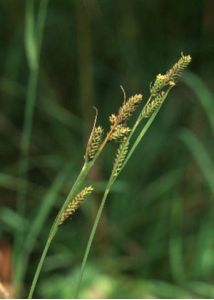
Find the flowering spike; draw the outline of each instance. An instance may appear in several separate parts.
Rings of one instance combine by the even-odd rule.
[[[115,129],[111,135],[110,140],[117,140],[122,138],[127,135],[128,135],[128,133],[132,130],[128,127],[122,126],[123,125],[118,125]]]
[[[135,110],[137,106],[142,100],[142,95],[140,94],[136,94],[128,99],[122,106],[119,110],[118,116],[119,120],[118,124],[119,123],[122,123],[128,119],[133,113]]]
[[[124,138],[122,143],[120,145],[117,151],[115,160],[113,168],[113,177],[117,177],[121,170],[122,166],[127,154],[128,150],[129,142],[127,138]]]
[[[109,120],[111,124],[114,124],[116,122],[117,118],[115,114],[111,114],[109,117]]]
[[[89,160],[93,159],[101,143],[103,134],[103,128],[100,126],[96,127],[93,130],[90,138],[86,149],[85,160]]]
[[[143,117],[146,118],[150,117],[151,114],[161,106],[165,99],[168,93],[169,92],[166,92],[162,91],[161,93],[157,95],[154,99],[146,104],[143,109],[142,114]]]
[[[182,54],[180,60],[179,58],[178,62],[173,65],[172,68],[167,71],[166,74],[162,75],[163,74],[158,74],[154,83],[151,87],[150,91],[152,96],[154,96],[158,94],[164,87],[170,86],[174,86],[175,84],[176,79],[182,75],[182,73],[187,66],[188,66],[191,61],[191,56],[189,55],[185,56]]]
[[[65,210],[62,214],[60,218],[59,225],[60,225],[69,217],[73,214],[85,199],[86,197],[87,196],[92,193],[93,189],[93,187],[91,186],[87,187],[86,187],[79,193],[78,193],[68,205]]]

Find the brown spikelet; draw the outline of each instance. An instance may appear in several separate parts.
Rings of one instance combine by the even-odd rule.
[[[128,135],[130,133],[131,129],[128,127],[126,127],[122,125],[117,125],[115,129],[114,130],[111,135],[110,140],[119,140],[124,137]]]
[[[124,138],[117,151],[115,160],[113,168],[113,177],[117,177],[117,176],[120,172],[124,161],[126,157],[128,150],[129,142],[127,138]]]
[[[117,119],[116,115],[112,114],[109,116],[109,120],[111,124],[114,124],[115,123]]]
[[[96,127],[93,130],[90,138],[86,149],[85,159],[88,160],[89,160],[93,159],[101,143],[103,134],[103,128],[100,126]]]
[[[118,116],[119,122],[120,123],[122,123],[126,121],[133,113],[137,107],[138,105],[142,100],[142,96],[141,94],[137,94],[131,97],[125,102],[124,103],[119,110]]]
[[[191,57],[190,55],[184,56],[183,53],[181,57],[178,61],[166,74],[166,75],[169,79],[170,80],[175,80],[176,78],[181,76],[184,69],[188,66],[191,61]]]
[[[85,187],[82,191],[78,193],[68,205],[64,212],[62,214],[60,218],[59,225],[61,225],[67,218],[73,214],[85,199],[86,197],[87,196],[92,193],[93,189],[93,187],[91,186],[87,187]]]

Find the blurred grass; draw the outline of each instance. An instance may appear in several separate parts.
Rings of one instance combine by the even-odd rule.
[[[0,209],[0,242],[9,241],[13,251],[15,236],[20,233],[33,238],[32,246],[22,248],[20,255],[29,254],[29,264],[21,286],[22,294],[26,295],[28,288],[51,223],[61,200],[67,192],[76,175],[81,164],[88,129],[91,125],[94,114],[92,106],[96,105],[99,111],[99,122],[107,126],[107,116],[116,109],[123,99],[119,86],[123,85],[128,96],[142,91],[147,96],[150,83],[156,74],[165,71],[181,52],[193,54],[192,71],[185,74],[184,81],[174,91],[162,109],[154,125],[112,191],[92,251],[82,293],[82,297],[133,297],[194,298],[198,297],[213,298],[214,254],[213,230],[214,226],[213,183],[214,172],[213,159],[214,107],[213,97],[213,47],[211,43],[213,33],[212,2],[199,0],[193,1],[122,1],[50,1],[42,44],[36,103],[34,113],[34,122],[29,151],[29,162],[28,179],[20,178],[18,171],[19,154],[25,101],[29,76],[28,61],[30,52],[31,66],[35,65],[34,49],[29,51],[26,57],[24,40],[27,36],[28,49],[34,45],[28,32],[25,37],[25,1],[9,1],[0,2],[0,38],[1,42],[0,53],[1,72],[0,77],[0,100],[1,104],[0,123],[0,188],[1,192]],[[112,165],[113,146],[109,145],[109,151],[104,154],[97,168],[88,179],[90,183],[98,180],[96,197],[85,204],[70,221],[65,224],[51,249],[35,296],[64,298],[73,296],[76,276],[99,201]],[[26,216],[22,217],[16,209],[16,193],[23,183],[28,186],[26,201]],[[42,2],[33,1],[36,15]]]
[[[35,23],[36,16],[34,12],[34,0],[30,0],[26,1],[25,12],[25,48],[29,70],[28,83],[27,82],[26,100],[23,121],[23,126],[20,145],[19,174],[20,177],[24,179],[23,183],[17,193],[17,210],[20,215],[24,217],[26,214],[26,200],[28,187],[27,182],[29,167],[29,154],[31,146],[31,138],[33,126],[35,106],[37,95],[37,88],[39,72],[39,66],[41,46],[42,38],[46,16],[48,0],[41,0],[39,6],[37,19]],[[13,280],[18,287],[22,281],[25,274],[26,265],[25,261],[27,261],[27,251],[23,247],[23,243],[26,242],[32,252],[32,248],[28,238],[25,240],[25,231],[19,232],[13,236],[15,236],[13,256],[14,258],[14,275]],[[43,223],[39,215],[38,214],[38,222]],[[30,229],[29,235],[33,233]]]

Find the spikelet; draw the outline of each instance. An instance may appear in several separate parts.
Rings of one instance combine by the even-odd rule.
[[[135,110],[137,106],[142,100],[142,96],[141,94],[137,94],[131,97],[125,102],[124,103],[119,110],[118,116],[117,117],[119,120],[119,124],[124,122],[132,115]]]
[[[167,94],[168,93],[163,91],[158,95],[151,101],[147,103],[143,109],[142,114],[143,117],[146,118],[150,117],[150,116],[153,112],[159,108],[165,99]]]
[[[124,137],[128,135],[131,130],[129,127],[126,127],[122,125],[117,125],[113,132],[112,133],[110,137],[110,140],[119,140]]]
[[[119,140],[124,137],[128,135],[128,134],[131,130],[130,128],[126,126],[126,122],[129,117],[130,117],[137,107],[137,105],[141,102],[142,98],[142,94],[136,94],[128,99],[126,102],[125,100],[123,104],[120,108],[117,115],[113,114],[109,115],[109,120],[111,124],[111,128],[109,136],[109,140]]]
[[[62,214],[60,218],[59,225],[61,225],[67,218],[73,214],[85,199],[86,197],[87,196],[92,193],[93,189],[92,185],[87,187],[85,187],[82,191],[78,193],[68,205],[64,212]]]
[[[86,149],[85,159],[88,160],[89,160],[93,159],[101,143],[103,134],[103,128],[100,126],[96,126],[98,127],[94,127]]]
[[[112,114],[109,116],[109,120],[111,124],[114,124],[115,123],[117,119],[116,115]]]
[[[126,157],[128,150],[129,142],[127,138],[124,138],[117,151],[115,160],[113,168],[113,177],[117,177],[117,176],[120,172],[124,161]]]
[[[182,54],[180,59],[178,61],[166,74],[166,75],[169,79],[170,80],[175,80],[176,78],[181,76],[184,69],[188,66],[191,61],[191,56],[189,55],[185,56]]]
[[[162,74],[158,74],[154,83],[151,87],[150,91],[152,96],[154,96],[158,94],[164,87],[170,86],[174,86],[175,84],[176,79],[182,75],[182,73],[187,66],[188,66],[191,61],[191,57],[190,55],[184,56],[183,53],[181,57],[178,61],[174,66],[163,75]]]
[[[156,77],[156,79],[150,90],[152,96],[154,96],[158,93],[166,86],[167,86],[168,82],[168,77],[166,75],[158,74]]]

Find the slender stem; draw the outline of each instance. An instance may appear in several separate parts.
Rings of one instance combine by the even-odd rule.
[[[75,293],[75,298],[78,299],[82,280],[85,269],[89,254],[96,232],[97,227],[100,220],[107,197],[110,191],[113,184],[119,175],[122,170],[124,166],[124,164],[126,164],[128,160],[125,160],[123,165],[120,171],[116,177],[113,177],[113,169],[106,188],[100,205],[93,225],[90,234],[84,254],[83,259],[81,265],[80,274],[78,279],[77,286]],[[137,145],[140,141],[150,126],[156,115],[158,111],[156,111],[147,122],[140,134],[137,140],[137,143],[135,142],[131,149],[129,153],[131,153],[130,157],[134,151]],[[137,124],[134,130],[136,129],[139,124],[138,119],[135,124]],[[129,138],[131,137],[134,132],[131,132]]]
[[[30,291],[28,297],[28,299],[32,299],[33,293],[35,289],[36,283],[37,285],[38,278],[40,274],[42,267],[48,251],[51,243],[57,231],[57,227],[55,226],[53,226],[51,231],[50,232],[49,237],[44,248],[42,255],[39,262],[38,266],[36,270],[35,276],[34,276]]]
[[[51,228],[48,239],[43,250],[39,263],[36,270],[30,290],[28,297],[30,299],[31,299],[37,283],[43,264],[45,259],[52,240],[57,232],[58,227],[61,214],[63,213],[66,207],[73,197],[77,190],[84,180],[92,167],[104,148],[110,138],[111,134],[116,126],[117,126],[116,122],[109,132],[100,147],[92,161],[89,161],[85,162],[80,173],[77,178],[70,192],[60,210]],[[102,212],[101,210],[100,214],[100,216]],[[96,227],[95,230],[96,232]]]
[[[28,298],[31,298],[33,294],[40,273],[48,250],[53,239],[57,231],[61,214],[62,214],[76,191],[87,175],[89,171],[102,151],[111,136],[111,134],[116,126],[117,126],[117,122],[115,122],[105,139],[101,145],[97,153],[92,161],[85,162],[82,169],[73,186],[67,198],[61,208],[54,222],[50,231],[49,237],[47,241],[44,249],[39,263],[33,280]],[[112,171],[99,209],[93,226],[91,232],[86,248],[85,252],[81,266],[80,274],[75,295],[78,297],[79,292],[84,271],[87,261],[90,250],[102,212],[108,195],[110,191],[111,187],[118,176],[120,172],[118,173],[117,177],[113,177],[113,171]],[[147,122],[143,129],[136,140],[130,151],[131,155],[128,155],[128,160],[132,154],[142,138],[152,123],[155,117],[159,110],[159,108],[150,118]],[[141,112],[129,136],[129,140],[130,139],[143,118],[142,112]],[[126,164],[127,158],[124,163]]]
[[[78,298],[81,284],[84,272],[92,244],[96,231],[98,224],[102,214],[103,208],[104,208],[107,197],[110,191],[112,186],[119,175],[131,157],[136,148],[149,128],[153,122],[160,109],[161,105],[152,115],[146,123],[140,133],[136,139],[127,156],[125,160],[124,161],[119,173],[118,173],[116,177],[113,177],[113,175],[114,169],[113,169],[110,177],[104,194],[100,205],[90,234],[85,251],[82,262],[76,290],[75,294],[75,298]],[[128,137],[128,140],[130,140],[135,131],[144,117],[143,114],[143,110],[142,110],[137,119]],[[147,100],[147,104],[151,99],[151,97]],[[169,89],[166,95],[167,96],[169,91]]]
[[[122,170],[125,166],[133,154],[136,148],[142,139],[149,128],[153,122],[155,118],[158,113],[159,109],[158,110],[154,112],[145,125],[136,139],[130,150],[127,155],[122,166],[121,170],[122,172]]]
[[[85,268],[88,258],[89,254],[96,231],[98,224],[100,220],[107,197],[111,187],[114,181],[112,180],[112,176],[111,176],[108,183],[103,197],[97,213],[92,229],[89,237],[84,255],[81,266],[80,273],[77,284],[77,287],[75,293],[75,298],[78,298],[81,284]]]
[[[139,115],[136,121],[133,126],[131,131],[128,137],[129,142],[130,140],[137,128],[140,124],[144,117],[143,112],[143,108]],[[147,101],[145,105],[144,106],[144,107],[151,101],[152,97],[150,96]]]
[[[155,110],[146,123],[138,136],[135,141],[127,155],[125,160],[120,171],[120,173],[131,157],[135,150],[138,145],[153,122],[160,109],[172,87],[169,87],[165,94],[164,100],[163,101],[159,108]],[[144,117],[143,113],[143,109],[139,116],[128,138],[130,140],[134,132]],[[147,103],[150,101],[151,97],[150,97]]]
[[[89,170],[92,166],[92,163],[85,163],[82,168],[82,169],[73,186],[67,197],[58,214],[50,230],[49,236],[47,240],[44,248],[38,265],[34,276],[30,290],[28,297],[28,299],[31,299],[37,283],[43,264],[47,254],[49,248],[54,237],[58,230],[59,221],[62,214],[68,204],[74,196],[74,195],[79,187],[82,183],[87,175]]]
[[[22,250],[20,254],[19,260],[17,263],[17,267],[19,271],[18,275],[19,281],[21,283],[26,272],[29,261],[30,255],[39,235],[40,234],[51,208],[52,208],[54,199],[56,199],[59,191],[63,184],[70,168],[70,166],[66,166],[61,173],[57,176],[48,192],[42,200],[42,202],[44,202],[40,207],[35,217],[35,218],[29,226],[29,229],[26,236],[24,241],[24,245],[22,245]]]

